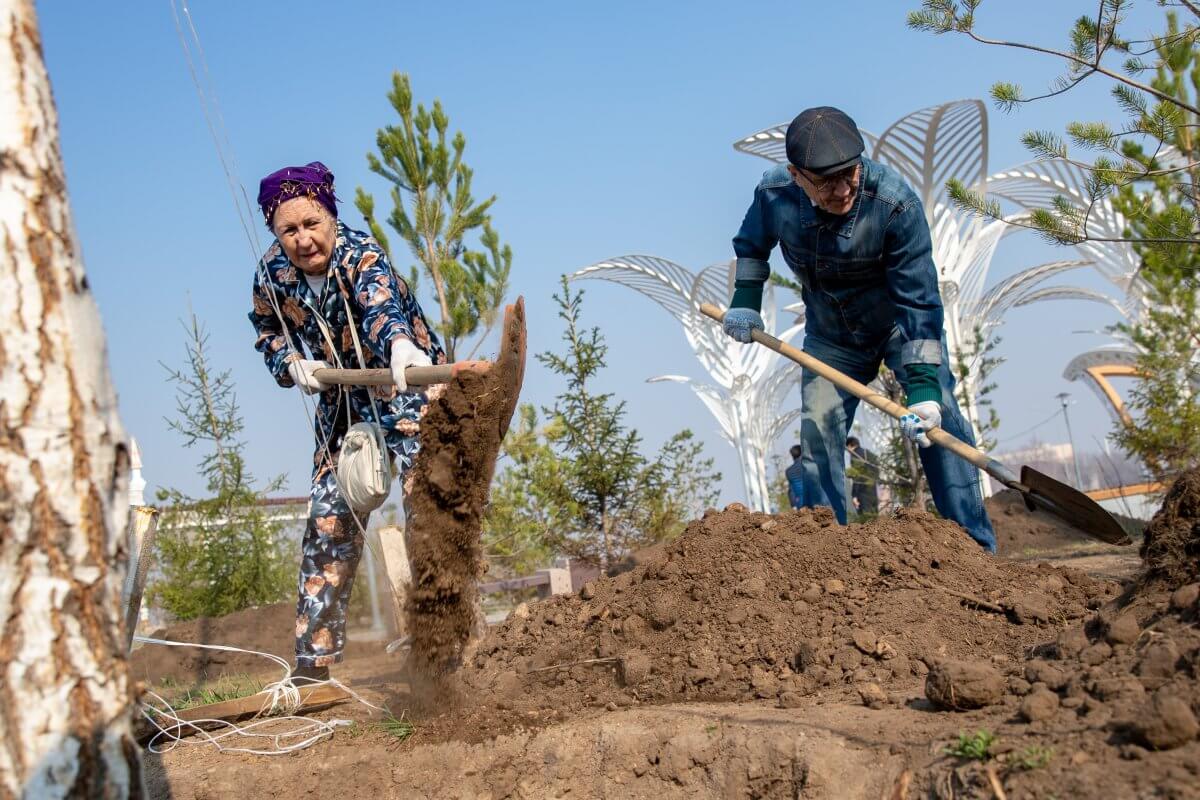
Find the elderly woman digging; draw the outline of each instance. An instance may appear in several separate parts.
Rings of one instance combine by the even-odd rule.
[[[352,507],[339,461],[348,430],[356,423],[373,423],[384,464],[385,488],[390,482],[386,454],[403,480],[418,450],[417,427],[429,398],[425,392],[408,391],[404,368],[445,363],[445,354],[409,287],[394,272],[376,240],[339,222],[331,172],[318,161],[302,167],[286,167],[262,179],[258,199],[267,225],[276,239],[257,266],[250,319],[258,334],[256,345],[278,385],[319,396],[314,423],[315,447],[309,513],[302,548],[296,628],[296,664],[293,679],[327,680],[330,664],[341,661],[345,642],[346,613],[370,508]],[[317,379],[315,370],[328,367],[390,368],[395,386],[371,389],[330,386]]]

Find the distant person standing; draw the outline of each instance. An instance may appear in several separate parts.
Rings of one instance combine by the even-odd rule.
[[[851,457],[852,484],[851,491],[851,499],[860,514],[877,515],[879,510],[878,491],[878,483],[879,469],[877,460],[874,454],[862,446],[858,438],[851,436],[846,439],[846,447]]]
[[[801,508],[804,504],[804,493],[802,459],[802,445],[797,444],[790,447],[790,454],[794,462],[786,468],[785,473],[788,489],[788,499],[792,509]]]

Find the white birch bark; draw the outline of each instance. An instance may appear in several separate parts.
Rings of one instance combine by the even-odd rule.
[[[0,567],[0,798],[123,797],[142,795],[139,751],[131,737],[131,697],[117,606],[126,564],[120,532],[124,529],[128,459],[109,375],[101,321],[84,273],[70,215],[58,137],[58,126],[32,0],[0,0]]]

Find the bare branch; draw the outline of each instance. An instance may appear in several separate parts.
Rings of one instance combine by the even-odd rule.
[[[1179,5],[1186,8],[1199,18],[1200,16],[1200,6],[1190,0],[1178,0]]]
[[[1091,63],[1065,52],[1030,44],[993,39],[979,36],[971,30],[967,30],[965,35],[982,44],[1027,50],[1057,57],[1082,67],[1087,68],[1104,75],[1111,79],[1152,95],[1161,100],[1184,109],[1200,117],[1200,108],[1184,102],[1151,86],[1121,75],[1097,63]]]

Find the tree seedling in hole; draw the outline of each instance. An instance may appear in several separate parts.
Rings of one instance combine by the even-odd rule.
[[[952,746],[946,747],[943,752],[948,755],[952,755],[963,759],[985,761],[991,758],[991,749],[998,739],[992,732],[980,729],[973,734],[960,733],[957,742]]]

